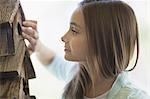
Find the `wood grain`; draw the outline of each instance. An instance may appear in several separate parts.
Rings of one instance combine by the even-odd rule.
[[[0,59],[0,73],[4,72],[2,73],[8,73],[14,71],[18,72],[18,75],[20,75],[23,61],[24,60],[25,48],[24,42],[22,39],[19,43],[18,49],[16,55],[12,56],[8,56],[2,57]]]
[[[30,96],[29,84],[28,80],[34,78],[35,78],[35,73],[30,57],[29,53],[27,52],[27,48],[25,45],[24,39],[22,37],[22,32],[21,28],[22,22],[23,20],[24,22],[25,18],[21,5],[19,4],[19,0],[0,0],[0,24],[3,24],[1,25],[0,26],[0,99],[35,99],[35,96]]]
[[[16,78],[11,80],[9,79],[5,80],[1,80],[0,83],[0,99],[23,99],[22,96],[24,95],[22,83],[23,83],[22,78],[18,77]]]

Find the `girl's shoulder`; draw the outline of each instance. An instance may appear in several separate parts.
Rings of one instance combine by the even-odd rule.
[[[119,75],[118,76],[111,89],[108,95],[108,99],[150,99],[150,96],[144,91],[139,88],[135,85],[134,84],[128,77],[128,73],[127,72],[123,72]]]
[[[118,92],[115,97],[117,97],[114,99],[150,99],[150,96],[144,91],[138,88],[131,86],[125,86],[121,88]]]

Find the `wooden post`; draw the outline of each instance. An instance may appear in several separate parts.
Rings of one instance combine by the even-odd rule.
[[[35,97],[34,96],[30,96],[29,85],[28,80],[34,78],[35,78],[35,74],[34,69],[31,62],[29,52],[28,54],[27,48],[25,44],[24,40],[22,37],[22,32],[21,27],[22,23],[25,19],[25,17],[19,0],[0,0],[0,99],[35,99]]]

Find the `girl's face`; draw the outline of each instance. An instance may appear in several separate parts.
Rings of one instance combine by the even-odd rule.
[[[87,52],[87,46],[86,39],[85,26],[82,12],[80,8],[79,8],[75,10],[71,18],[70,25],[70,27],[66,34],[62,37],[62,40],[65,44],[65,50],[64,48],[65,54],[65,59],[68,60],[73,61],[77,61],[84,62],[86,58]]]

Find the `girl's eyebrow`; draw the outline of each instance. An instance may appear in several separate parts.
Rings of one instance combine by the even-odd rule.
[[[76,24],[75,22],[71,22],[70,25],[73,25],[79,28],[81,28],[80,25]]]

